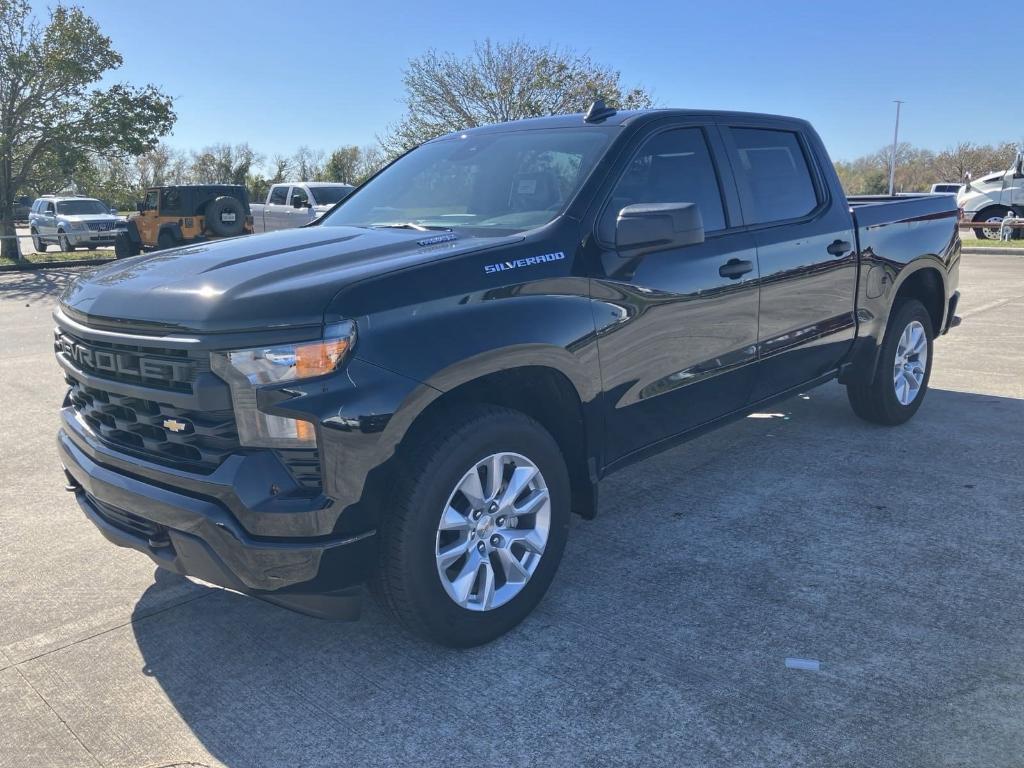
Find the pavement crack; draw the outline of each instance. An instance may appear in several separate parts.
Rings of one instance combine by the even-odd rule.
[[[89,748],[54,707],[48,701],[16,665],[13,668],[17,674],[61,724],[71,736],[82,748],[89,756],[96,765],[101,766],[104,765],[95,754]]]

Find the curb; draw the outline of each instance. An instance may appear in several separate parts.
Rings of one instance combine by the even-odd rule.
[[[1000,248],[988,247],[962,247],[961,253],[969,255],[1005,255],[1009,254],[1024,255],[1024,248],[1012,247],[1004,247]]]
[[[116,260],[117,259],[85,259],[81,260],[60,261],[46,262],[27,262],[23,264],[0,265],[0,272],[23,271],[28,271],[41,269],[95,266],[106,264]]]

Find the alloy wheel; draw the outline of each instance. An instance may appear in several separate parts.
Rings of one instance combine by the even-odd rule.
[[[437,528],[435,552],[437,572],[447,594],[460,607],[475,611],[488,611],[506,604],[522,591],[538,567],[548,541],[551,522],[551,503],[547,484],[538,467],[526,457],[513,453],[495,453],[479,461],[463,475],[448,498]]]
[[[896,352],[893,369],[893,381],[896,397],[900,404],[906,406],[913,402],[922,388],[927,368],[928,352],[927,334],[921,322],[915,320],[908,324],[901,335]]]

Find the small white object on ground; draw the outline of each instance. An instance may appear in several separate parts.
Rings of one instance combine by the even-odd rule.
[[[790,669],[799,669],[813,671],[820,671],[820,663],[818,660],[797,658],[785,658],[785,666]]]

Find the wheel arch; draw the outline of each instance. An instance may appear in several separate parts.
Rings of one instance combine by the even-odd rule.
[[[451,418],[464,406],[485,404],[509,408],[525,414],[535,420],[551,434],[563,454],[570,476],[574,512],[589,519],[595,515],[597,503],[597,458],[593,454],[595,424],[590,416],[588,403],[570,376],[563,369],[539,359],[535,352],[516,364],[506,356],[501,367],[491,366],[480,360],[473,361],[472,374],[468,376],[459,365],[456,370],[442,371],[427,384],[439,391],[414,417],[402,437],[399,446],[414,441],[424,433]]]
[[[945,279],[943,272],[930,262],[924,262],[914,268],[904,270],[896,287],[889,310],[890,318],[899,300],[907,298],[916,299],[922,303],[928,312],[933,325],[933,335],[938,336],[943,328],[947,309]]]

